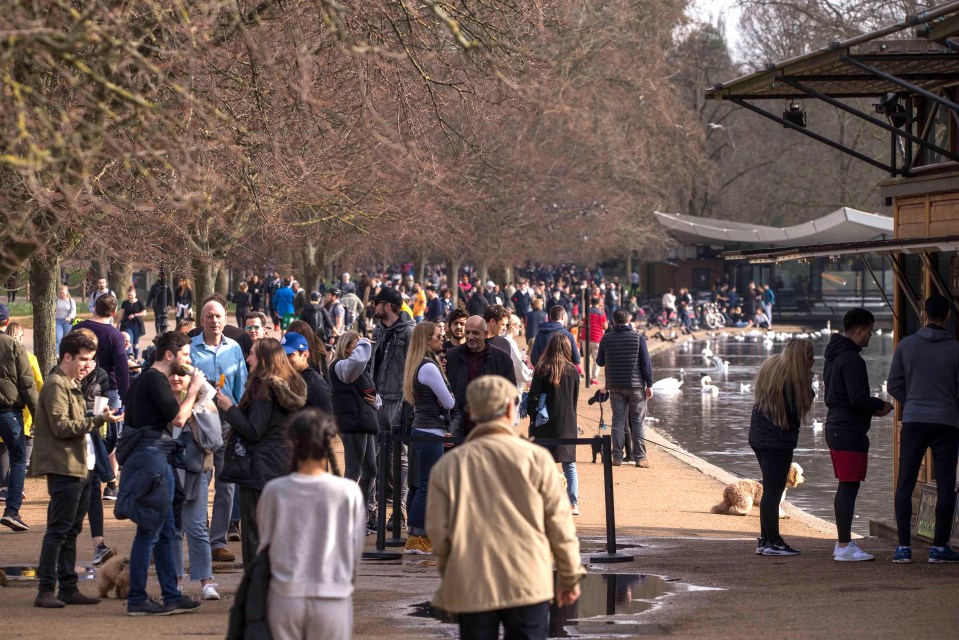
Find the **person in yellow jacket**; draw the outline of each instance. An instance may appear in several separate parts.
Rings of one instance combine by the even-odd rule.
[[[412,316],[415,322],[418,324],[423,321],[427,304],[425,293],[419,284],[414,284],[412,288]]]
[[[439,609],[459,614],[461,637],[495,640],[503,624],[506,637],[547,638],[549,602],[554,599],[560,607],[572,604],[580,597],[579,581],[587,574],[580,560],[580,548],[563,479],[547,449],[520,437],[516,431],[519,397],[516,385],[502,376],[486,375],[473,380],[466,389],[466,403],[476,424],[464,443],[442,456],[431,471],[428,489],[426,526],[442,581],[431,603]],[[503,531],[511,532],[509,544],[503,544]],[[552,561],[556,564],[557,577],[554,588]]]
[[[33,418],[28,408],[24,407],[23,411],[24,421],[24,430],[27,470],[29,474],[30,465],[30,461],[33,445],[32,428]],[[41,390],[43,385],[43,378],[37,358],[33,353],[27,352],[27,357],[33,374],[38,394]],[[24,332],[22,325],[17,322],[10,322],[6,330],[6,334],[22,343]],[[8,455],[4,452],[4,456]]]

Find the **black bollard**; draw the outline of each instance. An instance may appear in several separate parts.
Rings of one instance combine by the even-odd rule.
[[[389,432],[379,432],[378,437],[378,446],[377,509],[377,521],[376,550],[363,552],[362,558],[370,560],[398,560],[403,558],[402,553],[385,550],[386,516],[386,469],[389,462],[389,449],[391,440]]]
[[[632,561],[634,556],[617,553],[613,490],[611,440],[610,435],[604,435],[602,439],[602,454],[604,469],[604,485],[607,535],[607,552],[590,556],[589,561],[595,563],[619,563]]]
[[[590,333],[589,292],[584,292],[584,313],[580,316],[585,319],[582,323],[581,332],[583,336],[583,344],[584,348],[583,355],[584,369],[587,389],[591,388],[591,380],[590,375],[591,371],[590,362]]]
[[[401,475],[402,455],[402,443],[398,438],[394,437],[391,440],[393,478],[392,495],[393,505],[392,520],[392,537],[385,540],[386,547],[405,547],[407,539],[402,536],[402,479]]]

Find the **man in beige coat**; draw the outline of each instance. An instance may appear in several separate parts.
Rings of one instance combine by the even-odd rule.
[[[48,377],[39,396],[39,405],[34,427],[35,442],[32,465],[37,475],[46,475],[50,501],[47,513],[47,527],[42,544],[38,569],[39,588],[35,606],[45,608],[61,608],[67,605],[86,605],[99,603],[98,599],[85,596],[78,591],[76,569],[76,540],[90,501],[90,473],[93,468],[93,453],[88,434],[108,423],[118,422],[121,417],[108,408],[98,416],[86,416],[86,406],[79,383],[96,365],[97,338],[90,330],[76,329],[65,336],[60,344],[60,359],[58,365]],[[59,593],[53,593],[59,582]]]
[[[496,640],[501,624],[508,638],[547,638],[549,602],[554,599],[562,606],[574,603],[580,594],[578,583],[584,575],[570,504],[560,475],[548,450],[518,437],[515,427],[518,409],[518,387],[504,377],[488,375],[473,380],[467,388],[466,404],[476,425],[463,444],[443,456],[432,470],[429,482],[426,527],[443,580],[432,602],[439,609],[459,614],[461,638]],[[555,595],[552,568],[555,559],[558,578]]]

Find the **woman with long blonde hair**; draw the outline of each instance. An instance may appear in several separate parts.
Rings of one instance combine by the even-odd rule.
[[[797,445],[800,426],[805,421],[813,402],[812,382],[814,357],[812,343],[806,340],[791,339],[786,342],[783,352],[768,359],[761,367],[756,380],[756,391],[749,432],[749,443],[757,457],[763,476],[763,494],[760,504],[760,536],[755,553],[768,556],[783,556],[798,555],[798,551],[786,544],[779,533],[779,502],[785,489],[794,451]]]
[[[449,412],[455,404],[448,381],[436,354],[441,351],[445,335],[445,326],[441,323],[421,322],[414,328],[410,340],[406,359],[403,388],[404,400],[413,406],[414,414],[412,426],[412,436],[449,436],[448,429],[450,421]],[[407,506],[409,530],[405,552],[409,554],[432,554],[432,547],[425,529],[425,519],[427,500],[427,488],[431,470],[443,453],[445,448],[442,442],[428,441],[414,441],[413,446],[417,463],[416,467],[417,473],[415,486],[410,488],[407,498]]]

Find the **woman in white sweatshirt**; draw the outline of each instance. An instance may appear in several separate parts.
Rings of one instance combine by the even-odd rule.
[[[316,640],[349,640],[352,635],[353,618],[352,595],[366,534],[366,508],[361,491],[355,482],[341,478],[332,450],[332,441],[338,431],[334,419],[315,409],[306,409],[294,415],[287,426],[287,437],[292,453],[294,472],[269,481],[264,488],[257,506],[257,516],[260,539],[258,553],[269,547],[271,575],[267,614],[270,631],[274,640],[299,640],[306,637]]]

